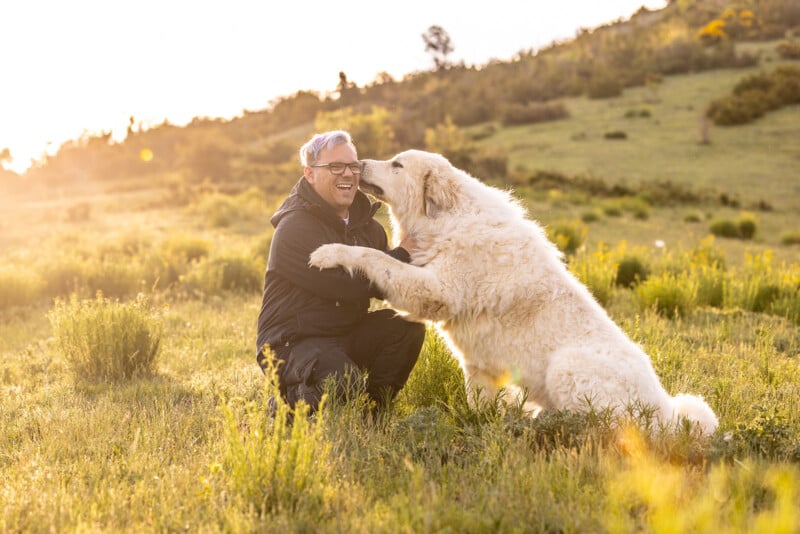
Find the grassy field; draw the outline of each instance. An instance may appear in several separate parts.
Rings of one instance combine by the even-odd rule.
[[[498,398],[470,408],[459,368],[433,329],[429,331],[418,366],[389,411],[373,418],[358,397],[343,405],[327,404],[312,420],[298,415],[290,426],[282,402],[271,415],[264,404],[276,389],[257,367],[253,353],[261,283],[270,236],[267,219],[280,200],[250,190],[237,195],[205,194],[184,207],[168,204],[160,187],[53,189],[45,196],[2,196],[0,204],[0,424],[0,532],[524,532],[797,532],[800,527],[800,259],[797,246],[781,244],[780,232],[800,228],[798,136],[800,111],[797,106],[770,114],[750,126],[711,130],[711,145],[699,145],[697,119],[707,100],[726,93],[746,71],[728,71],[665,79],[656,92],[636,89],[613,101],[568,100],[571,119],[498,131],[482,145],[509,149],[514,172],[550,170],[570,175],[589,173],[611,183],[635,184],[662,180],[739,197],[741,207],[710,204],[645,205],[521,185],[516,188],[534,216],[554,230],[564,221],[587,235],[568,257],[570,269],[586,283],[622,328],[649,353],[667,391],[703,394],[720,417],[720,430],[706,439],[686,428],[658,429],[643,406],[631,406],[627,413],[545,413],[534,419]],[[152,333],[159,346],[151,366],[124,378],[81,366],[74,352],[90,339],[122,338],[134,322]],[[735,219],[763,198],[774,210],[758,212],[754,239],[708,239],[709,223],[718,217]],[[106,351],[88,350],[90,363],[136,354],[115,347]],[[637,265],[643,268],[631,286],[621,285],[620,265]],[[605,141],[604,131],[626,130],[628,141]],[[628,109],[650,108],[651,117],[623,118]],[[74,216],[75,205],[88,207],[82,218]]]
[[[762,227],[756,239],[743,248],[741,243],[720,243],[732,257],[741,257],[745,251],[777,249],[775,253],[791,262],[800,259],[796,248],[779,248],[782,233],[796,230],[800,223],[800,149],[794,140],[800,138],[800,107],[794,106],[769,113],[754,123],[735,127],[720,127],[708,124],[708,144],[701,144],[703,116],[709,102],[729,94],[736,82],[749,75],[773,70],[778,65],[798,62],[780,62],[770,57],[771,43],[752,47],[771,59],[758,67],[668,77],[656,86],[627,89],[621,97],[604,100],[573,98],[563,101],[571,116],[564,120],[502,129],[478,143],[480,147],[509,154],[509,168],[523,177],[535,171],[553,171],[570,176],[594,176],[610,184],[621,184],[636,189],[647,183],[667,182],[697,193],[706,192],[715,199],[724,194],[738,201],[739,206],[705,205],[653,210],[651,220],[632,224],[628,218],[604,219],[590,228],[589,243],[626,241],[644,245],[658,239],[670,244],[691,244],[708,232],[709,219],[735,217],[742,211],[756,211]],[[592,199],[577,199],[577,202],[534,202],[532,215],[545,222],[580,216]],[[605,139],[605,133],[626,132],[625,140]],[[698,213],[701,223],[684,223],[687,214]],[[762,201],[772,209],[760,210],[757,205]],[[542,191],[530,195],[542,201]]]

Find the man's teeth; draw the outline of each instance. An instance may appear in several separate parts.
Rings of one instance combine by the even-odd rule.
[[[350,190],[353,188],[353,184],[337,184],[336,187],[341,190]]]

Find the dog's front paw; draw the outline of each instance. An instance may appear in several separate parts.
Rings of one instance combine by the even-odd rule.
[[[341,244],[326,244],[321,246],[311,253],[310,258],[309,265],[321,269],[335,268],[339,266],[348,267],[346,264],[350,256],[348,253],[349,246]]]

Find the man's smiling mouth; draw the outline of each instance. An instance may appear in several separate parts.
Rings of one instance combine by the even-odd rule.
[[[337,185],[336,183],[336,188],[343,191],[350,191],[354,188],[354,184],[352,183],[338,183]]]

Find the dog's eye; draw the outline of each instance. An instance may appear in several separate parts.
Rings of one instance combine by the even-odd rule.
[[[400,169],[404,167],[403,166],[399,161],[392,161],[392,168]]]

